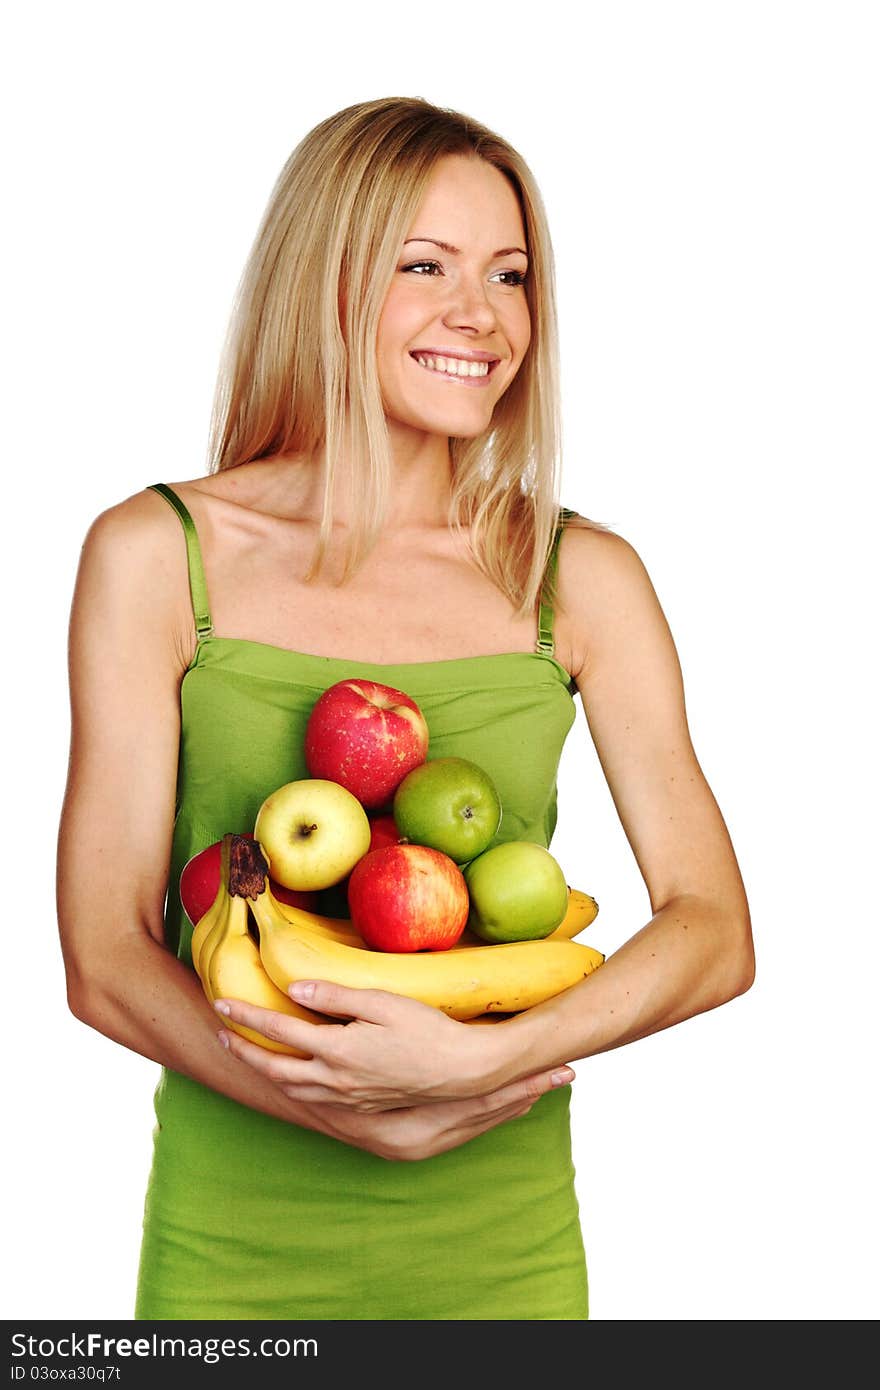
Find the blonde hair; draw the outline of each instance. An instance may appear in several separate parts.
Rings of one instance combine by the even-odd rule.
[[[342,583],[361,563],[375,543],[385,519],[394,469],[376,365],[376,330],[402,245],[438,159],[458,153],[484,159],[507,177],[518,196],[530,257],[525,286],[532,338],[519,372],[496,406],[489,430],[476,438],[450,438],[452,485],[447,524],[466,542],[477,566],[507,595],[520,617],[535,609],[559,517],[561,433],[556,302],[551,240],[540,193],[527,164],[507,142],[470,117],[416,98],[384,98],[349,106],[319,123],[296,146],[278,176],[237,289],[214,398],[209,447],[209,472],[218,472],[282,452],[325,459],[322,521],[307,580],[318,574],[332,533],[332,505],[344,426],[350,429],[353,453],[345,463],[362,506],[351,530]],[[557,597],[551,576],[543,592],[551,602]],[[578,516],[574,523],[605,530],[603,525]]]

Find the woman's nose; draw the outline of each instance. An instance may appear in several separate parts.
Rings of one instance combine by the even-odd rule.
[[[495,311],[487,295],[486,288],[480,276],[461,276],[456,282],[450,293],[448,305],[443,316],[446,323],[457,328],[470,326],[482,332],[494,326],[496,319]]]

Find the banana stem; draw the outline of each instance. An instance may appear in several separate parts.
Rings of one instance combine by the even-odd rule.
[[[233,896],[239,896],[255,900],[266,890],[269,866],[258,842],[247,837],[231,833],[224,836],[221,854],[221,872],[227,872],[228,891]]]

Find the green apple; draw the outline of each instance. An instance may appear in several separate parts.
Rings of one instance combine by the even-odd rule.
[[[568,906],[568,887],[564,872],[552,854],[540,844],[524,841],[510,841],[486,850],[463,869],[470,899],[469,929],[485,941],[496,943],[543,939],[559,926],[566,914]]]
[[[471,761],[456,757],[441,757],[428,760],[410,771],[398,786],[393,799],[393,817],[402,838],[412,843],[440,850],[461,867],[487,849],[500,825],[502,813],[500,798],[493,781],[485,770]]]

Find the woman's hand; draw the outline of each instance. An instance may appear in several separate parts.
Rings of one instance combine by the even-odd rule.
[[[307,1104],[300,1107],[310,1128],[382,1158],[397,1161],[417,1161],[452,1149],[504,1122],[527,1114],[541,1095],[572,1080],[575,1074],[569,1067],[563,1067],[522,1078],[486,1095],[463,1100],[430,1103],[371,1113],[326,1103]]]
[[[288,1099],[309,1104],[326,1104],[365,1114],[417,1107],[422,1110],[449,1102],[478,1102],[478,1106],[448,1116],[454,1126],[466,1114],[472,1121],[484,1101],[507,1108],[515,1100],[508,1087],[518,1070],[507,1055],[510,1043],[502,1035],[504,1024],[470,1025],[451,1019],[439,1009],[387,991],[347,988],[319,980],[292,985],[291,997],[315,1011],[351,1020],[340,1024],[315,1024],[232,999],[216,1000],[215,1008],[229,1019],[310,1055],[301,1059],[266,1049],[224,1027],[218,1038],[232,1054],[275,1083]]]

